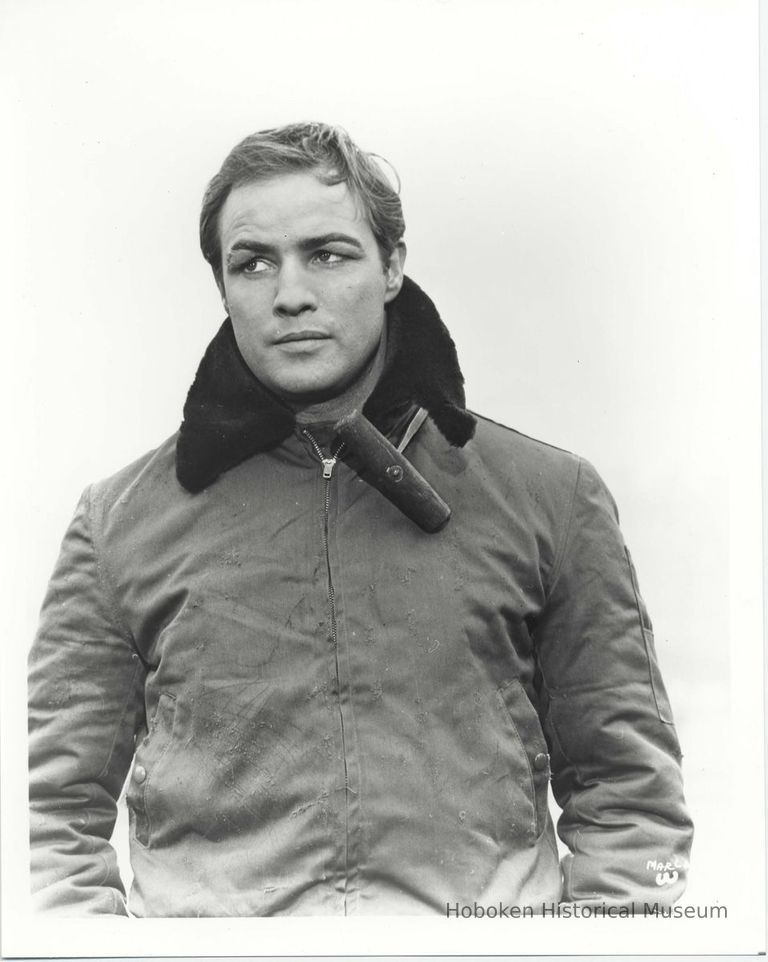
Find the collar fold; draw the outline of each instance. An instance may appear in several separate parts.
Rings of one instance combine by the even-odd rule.
[[[295,428],[294,412],[260,383],[247,366],[239,352],[229,317],[207,348],[187,396],[176,447],[176,472],[180,484],[194,494],[212,484],[220,475],[258,453],[277,447]],[[391,427],[392,419],[414,405],[424,407],[449,444],[462,447],[473,435],[476,421],[466,409],[462,377],[454,344],[432,301],[413,281],[406,277],[399,295],[387,306],[388,339],[387,360],[379,381],[363,407],[364,416],[383,434]]]

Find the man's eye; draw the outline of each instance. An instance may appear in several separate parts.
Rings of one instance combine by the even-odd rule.
[[[315,254],[315,259],[324,264],[333,264],[342,262],[344,259],[343,255],[322,249]]]
[[[268,269],[268,263],[259,257],[254,257],[242,265],[241,269],[243,273],[250,274],[259,273]]]

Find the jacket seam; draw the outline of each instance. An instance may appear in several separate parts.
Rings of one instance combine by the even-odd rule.
[[[566,752],[563,746],[562,740],[555,717],[551,700],[548,712],[554,746],[565,761],[574,770],[574,774],[578,775],[578,768],[574,761]]]
[[[141,663],[138,658],[132,636],[124,629],[116,615],[115,606],[109,592],[109,586],[106,582],[106,575],[100,560],[96,540],[96,527],[93,516],[93,485],[86,490],[88,532],[98,584],[101,590],[107,614],[121,638],[128,643],[133,650],[133,656],[136,660],[120,713],[117,719],[103,765],[96,777],[101,780],[108,774],[118,740],[133,697],[134,688]]]
[[[541,828],[539,821],[537,787],[528,752],[526,746],[514,717],[504,697],[504,692],[516,685],[519,693],[525,694],[521,684],[517,679],[513,679],[506,685],[497,689],[497,696],[509,722],[518,744],[522,755],[525,760],[530,788],[532,807],[532,822],[531,826],[535,840],[541,836]]]
[[[174,743],[174,736],[176,728],[177,719],[176,715],[178,704],[176,696],[164,690],[158,698],[158,703],[153,716],[150,730],[158,724],[161,707],[161,701],[165,697],[171,700],[173,707],[173,713],[166,743],[158,757],[151,766],[147,765],[147,776],[141,792],[143,813],[146,824],[146,843],[142,843],[138,836],[136,840],[146,848],[150,847],[153,830],[152,819],[149,806],[147,801],[153,776],[156,777],[157,771]]]
[[[140,663],[137,658],[134,667],[122,709],[116,723],[113,735],[104,765],[97,776],[97,778],[102,778],[108,773],[110,763],[113,757],[116,745],[132,700],[133,692],[136,679],[140,669]]]
[[[568,545],[571,539],[575,512],[576,499],[584,463],[584,459],[579,457],[576,474],[569,503],[567,520],[561,542],[556,552],[549,584],[545,592],[544,607],[551,597],[561,573]],[[547,680],[537,655],[537,660],[543,684],[548,696],[548,714],[551,722],[553,735],[561,754],[567,765],[571,767],[576,781],[580,780],[580,768],[564,751],[561,739],[554,716],[554,707],[552,703],[552,689]],[[573,865],[569,865],[568,879],[563,878],[563,889],[567,892],[569,883],[573,881]],[[578,829],[572,845],[568,846],[573,859],[577,853],[576,841],[580,831]],[[573,807],[578,807],[571,800]]]
[[[625,544],[624,553],[633,592],[640,630],[643,641],[643,647],[647,664],[649,685],[659,721],[668,726],[674,726],[674,720],[671,716],[671,705],[669,709],[669,717],[665,717],[666,712],[662,712],[662,705],[657,687],[654,668],[654,661],[657,661],[649,645],[648,635],[653,639],[654,633],[650,619],[644,617],[644,611],[634,566],[628,549]],[[656,669],[658,672],[658,666],[656,662]]]
[[[575,511],[576,497],[582,473],[583,459],[579,458],[575,481],[573,487],[568,508],[568,516],[561,542],[556,552],[549,583],[545,592],[544,604],[546,604],[551,596],[561,573],[567,546],[570,542]]]
[[[108,614],[119,635],[129,644],[133,651],[137,653],[137,647],[132,634],[121,617],[115,597],[115,589],[100,553],[101,532],[97,530],[93,509],[93,488],[91,484],[86,491],[89,535],[99,585],[101,588]]]
[[[624,553],[634,597],[640,629],[645,630],[653,631],[651,623],[646,624],[643,615],[643,608],[641,604],[640,594],[633,565],[629,553],[628,548],[624,544]]]
[[[592,695],[607,692],[615,692],[635,683],[639,683],[639,679],[625,680],[618,684],[608,685],[602,683],[573,685],[554,687],[547,685],[547,692],[552,700],[556,700],[563,697],[567,698],[574,695]]]

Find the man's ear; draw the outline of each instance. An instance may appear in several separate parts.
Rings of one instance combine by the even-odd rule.
[[[406,243],[402,240],[398,242],[385,265],[384,271],[386,280],[386,284],[384,302],[388,303],[394,299],[400,291],[403,282],[404,270],[404,266],[407,252]]]

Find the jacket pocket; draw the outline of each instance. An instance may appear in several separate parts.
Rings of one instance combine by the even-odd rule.
[[[162,693],[150,723],[148,732],[138,746],[134,760],[127,797],[127,801],[132,818],[134,838],[145,847],[149,845],[152,831],[152,808],[151,801],[153,786],[161,773],[163,762],[173,742],[176,713],[176,697],[168,693]]]
[[[546,827],[548,810],[548,788],[550,776],[550,758],[547,745],[538,715],[519,680],[515,679],[497,691],[497,696],[505,709],[521,751],[526,761],[529,780],[529,788],[534,810],[534,834],[537,840]]]

